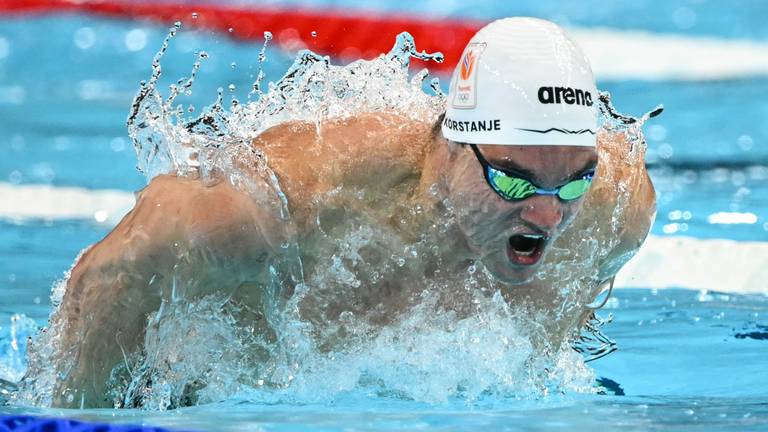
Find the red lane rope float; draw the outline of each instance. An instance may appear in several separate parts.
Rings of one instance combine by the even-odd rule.
[[[401,15],[364,13],[347,11],[265,7],[253,8],[207,4],[184,4],[143,2],[137,3],[115,0],[0,0],[0,15],[61,12],[82,13],[118,18],[143,19],[167,25],[180,20],[187,27],[218,31],[241,40],[262,40],[264,31],[272,32],[278,45],[291,52],[306,47],[316,52],[345,60],[361,58],[372,58],[381,53],[388,52],[399,32],[408,31],[414,38],[418,48],[429,52],[440,51],[446,56],[443,64],[431,62],[426,66],[437,72],[448,72],[457,63],[465,45],[484,23],[476,21],[442,20],[431,20]],[[193,12],[198,15],[192,19]]]

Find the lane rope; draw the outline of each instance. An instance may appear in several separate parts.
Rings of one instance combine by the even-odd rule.
[[[5,0],[0,2],[0,16],[22,16],[56,13],[79,13],[105,17],[142,20],[169,26],[176,21],[181,21],[186,28],[216,31],[240,40],[263,41],[264,30],[272,32],[278,45],[291,52],[304,48],[345,61],[361,58],[369,59],[390,50],[397,34],[406,30],[415,38],[418,50],[439,51],[445,55],[445,60],[442,64],[431,62],[426,66],[434,72],[450,72],[459,59],[465,45],[484,22],[447,19],[430,20],[404,15],[334,10],[321,10],[303,8],[253,7],[207,4],[190,4],[155,2],[130,3],[118,0]]]

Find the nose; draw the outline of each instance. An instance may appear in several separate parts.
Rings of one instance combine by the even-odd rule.
[[[554,232],[563,220],[563,209],[562,204],[556,196],[539,195],[530,198],[526,200],[525,205],[521,213],[521,218],[525,221],[543,231],[550,233]]]

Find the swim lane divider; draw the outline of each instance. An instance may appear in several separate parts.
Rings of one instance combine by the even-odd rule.
[[[404,15],[342,10],[324,10],[290,7],[217,5],[212,2],[205,4],[188,4],[168,2],[131,2],[115,0],[1,0],[0,5],[0,16],[23,16],[56,13],[80,13],[115,18],[146,20],[168,26],[179,20],[187,28],[217,31],[240,40],[262,41],[266,30],[272,32],[278,45],[291,52],[304,48],[345,61],[361,58],[372,58],[391,49],[397,34],[406,30],[414,37],[418,49],[430,52],[439,51],[446,56],[442,65],[431,61],[426,67],[435,72],[449,72],[458,61],[464,47],[484,22],[447,19],[433,20]]]

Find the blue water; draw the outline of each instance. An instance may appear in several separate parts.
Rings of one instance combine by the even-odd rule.
[[[440,430],[581,430],[597,427],[628,430],[768,430],[768,376],[765,372],[768,337],[768,296],[707,293],[683,289],[658,291],[636,289],[619,291],[609,310],[616,318],[605,331],[620,344],[620,351],[591,364],[600,376],[611,380],[626,396],[553,395],[539,400],[488,400],[469,407],[463,400],[436,406],[356,394],[343,395],[332,405],[264,405],[240,400],[164,413],[101,410],[79,411],[42,410],[47,414],[96,418],[102,421],[140,422],[194,429],[239,430],[261,426],[269,430],[354,430],[434,428]],[[136,159],[124,125],[129,105],[140,80],[148,78],[151,59],[167,30],[162,26],[73,15],[61,15],[19,19],[0,18],[0,41],[6,41],[7,52],[0,62],[0,182],[135,191],[146,183],[135,167]],[[652,234],[755,241],[768,241],[768,100],[768,76],[747,79],[695,82],[600,81],[599,88],[610,91],[619,110],[637,115],[662,102],[667,110],[646,128],[652,177],[659,193],[659,214]],[[759,1],[585,2],[446,3],[370,2],[364,9],[423,13],[479,19],[515,14],[536,15],[585,27],[602,26],[767,41],[765,22],[768,6]],[[0,356],[7,353],[11,315],[23,314],[43,326],[50,311],[49,288],[69,267],[79,251],[104,236],[111,227],[91,220],[22,221],[0,220]],[[260,44],[232,42],[221,35],[182,32],[163,61],[166,82],[188,74],[197,49],[211,53],[187,102],[200,107],[213,102],[217,88],[235,84],[240,99],[250,90]],[[267,79],[277,79],[289,64],[292,55],[270,48],[266,65]],[[757,222],[744,224],[711,224],[707,217],[718,212],[754,213]],[[313,6],[359,7],[355,1],[314,1]],[[127,33],[142,34],[146,43],[126,44]],[[40,412],[25,408],[0,408],[0,412]]]

